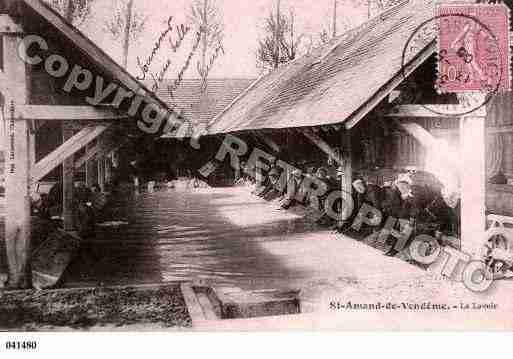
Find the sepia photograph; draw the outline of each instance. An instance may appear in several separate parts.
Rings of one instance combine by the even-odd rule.
[[[349,0],[0,0],[0,331],[4,333],[165,333],[176,336],[186,333],[255,332],[352,332],[513,331],[513,112],[511,45],[513,34],[510,18],[513,1]],[[19,334],[0,342],[0,352],[37,352],[41,343]]]

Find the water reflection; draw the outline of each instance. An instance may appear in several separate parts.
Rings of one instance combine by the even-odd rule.
[[[178,280],[201,280],[218,285],[231,285],[250,288],[269,287],[271,281],[283,282],[286,287],[287,278],[308,275],[285,266],[280,258],[267,251],[263,245],[267,242],[292,240],[299,234],[312,231],[311,225],[298,216],[286,211],[275,211],[269,203],[253,197],[241,189],[228,188],[224,189],[200,189],[187,191],[167,190],[121,197],[116,204],[119,215],[125,217],[129,225],[113,228],[100,228],[95,238],[85,241],[78,256],[68,270],[64,278],[66,285],[131,284]]]

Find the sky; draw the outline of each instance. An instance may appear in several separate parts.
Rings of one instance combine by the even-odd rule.
[[[262,71],[257,67],[256,56],[258,39],[262,37],[264,19],[276,5],[276,0],[216,0],[223,17],[224,29],[223,47],[225,52],[217,58],[209,75],[210,78],[257,78]],[[159,36],[167,27],[167,19],[172,16],[175,26],[186,22],[186,15],[192,0],[135,0],[135,10],[148,17],[144,31],[136,42],[132,43],[129,52],[128,71],[136,76],[142,77],[143,73],[137,65],[137,56],[144,63],[152,51]],[[304,46],[311,40],[317,41],[322,29],[331,27],[333,0],[282,0],[281,11],[288,13],[292,8],[295,14],[297,33],[304,35]],[[81,30],[117,61],[121,63],[122,45],[121,39],[114,39],[105,29],[105,24],[114,12],[117,2],[127,0],[94,0],[91,17],[81,26]],[[193,46],[194,35],[191,31],[185,38],[179,50],[175,54],[165,39],[151,62],[150,71],[157,74],[168,60],[171,64],[165,74],[164,78],[176,78]],[[368,18],[367,0],[338,0],[338,12],[337,27],[341,30],[357,26]],[[189,68],[185,73],[185,78],[197,78],[196,63],[197,59],[193,59]],[[176,37],[176,32],[171,32],[171,37]]]

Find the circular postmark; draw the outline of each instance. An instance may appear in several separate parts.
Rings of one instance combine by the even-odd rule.
[[[437,78],[433,85],[438,94],[454,93],[458,100],[458,105],[425,104],[421,100],[422,93],[415,82],[406,82],[406,95],[401,98],[400,103],[417,103],[432,112],[441,116],[463,116],[474,112],[488,103],[499,90],[505,73],[504,68],[502,51],[497,37],[488,26],[474,16],[461,13],[450,13],[438,15],[425,21],[416,28],[409,37],[403,49],[401,61],[401,73],[405,81],[413,70],[409,65],[418,53],[437,41],[438,45],[437,68]]]

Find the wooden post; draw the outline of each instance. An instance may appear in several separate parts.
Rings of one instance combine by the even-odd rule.
[[[90,188],[95,184],[97,183],[96,178],[95,162],[94,159],[90,159],[88,160],[87,160],[85,165],[86,173],[86,186]]]
[[[36,132],[35,128],[30,127],[28,133],[28,148],[29,162],[30,168],[31,170],[34,166],[36,162]],[[35,181],[31,181],[30,186],[30,193],[34,193],[36,189],[36,183],[33,182]],[[29,177],[30,179],[30,174]]]
[[[95,173],[94,164],[94,160],[95,159],[91,158],[85,161],[85,169],[86,175],[85,173],[86,181],[86,186],[90,188],[91,187],[96,183]],[[87,144],[86,148],[86,152],[91,151],[91,146]]]
[[[472,115],[461,119],[461,162],[464,166],[461,175],[461,238],[462,248],[466,253],[476,255],[479,249],[483,244],[485,228],[485,199],[486,183],[485,150],[485,117]]]
[[[341,190],[347,193],[352,193],[352,180],[353,182],[352,175],[352,154],[351,131],[349,130],[343,130],[342,135],[341,142],[343,162],[341,166],[345,175],[342,177]]]
[[[104,165],[105,165],[103,157],[98,156],[97,159],[97,170],[98,180],[97,182],[100,187],[103,193],[104,190],[105,192],[105,169]]]
[[[305,129],[304,128],[301,132],[313,143],[320,149],[339,164],[340,166],[344,166],[345,165],[345,161],[341,158],[339,156],[330,145],[326,143],[323,139],[313,132],[309,130]],[[346,140],[344,138],[344,144]]]
[[[104,157],[104,162],[105,162],[104,166],[105,170],[105,183],[109,185],[112,181],[112,169],[111,152]]]
[[[74,231],[73,206],[73,190],[74,182],[73,184],[74,172],[74,156],[72,155],[63,161],[62,167],[63,185],[63,223],[65,231]],[[64,121],[62,125],[62,135],[63,143],[73,136],[74,134],[72,127],[73,123],[70,121]]]
[[[6,184],[5,235],[8,269],[8,280],[7,287],[14,288],[27,288],[31,286],[29,258],[30,254],[30,228],[31,224],[30,211],[30,177],[29,134],[29,126],[28,121],[18,117],[16,113],[16,107],[26,104],[28,100],[27,76],[25,63],[17,56],[17,47],[22,34],[22,28],[13,21],[9,15],[1,14],[0,19],[0,34],[3,38],[4,80],[0,85],[5,98],[5,109],[7,120],[6,166],[5,170]]]
[[[31,167],[31,168],[35,165],[36,161],[36,132],[35,128],[30,128],[29,131],[29,159]]]
[[[340,164],[343,174],[340,180],[340,190],[344,193],[352,194],[352,183],[353,179],[352,172],[352,155],[351,130],[343,130],[341,134],[341,142],[342,154],[341,152],[342,162]],[[344,224],[342,220],[338,221],[338,226],[342,226]],[[353,211],[358,211],[360,208],[354,208]],[[341,215],[343,213],[342,209],[339,210]]]

